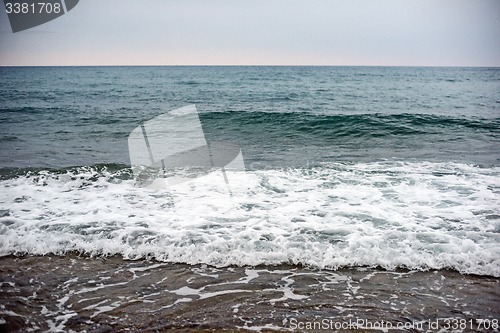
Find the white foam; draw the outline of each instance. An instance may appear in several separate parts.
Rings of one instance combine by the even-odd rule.
[[[311,169],[268,170],[249,172],[227,172],[231,179],[231,200],[219,177],[202,177],[201,181],[187,183],[177,188],[154,190],[135,187],[133,180],[111,181],[111,174],[98,172],[90,168],[62,175],[46,173],[0,181],[0,210],[8,210],[9,214],[0,218],[0,255],[19,253],[45,254],[78,251],[96,255],[120,254],[131,259],[147,257],[160,260],[195,264],[202,263],[218,266],[292,263],[331,269],[346,266],[380,266],[390,269],[403,266],[413,269],[433,269],[450,268],[466,273],[500,276],[500,167],[485,168],[458,163],[406,162],[382,162],[326,165]]]

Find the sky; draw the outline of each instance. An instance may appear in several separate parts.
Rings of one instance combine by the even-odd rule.
[[[76,7],[64,15],[40,26],[13,34],[4,7],[0,4],[0,66],[62,65],[67,66],[94,65],[312,65],[359,66],[500,66],[500,0],[140,0],[81,0]]]

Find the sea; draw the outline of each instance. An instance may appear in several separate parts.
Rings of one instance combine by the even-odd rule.
[[[406,332],[499,331],[500,307],[500,68],[425,67],[167,66],[159,67],[0,67],[0,332],[158,332],[174,329],[189,331],[402,331]],[[179,185],[157,188],[143,187],[132,170],[129,135],[148,121],[185,106],[196,107],[206,143],[226,142],[239,147],[245,166],[239,171],[216,167]]]

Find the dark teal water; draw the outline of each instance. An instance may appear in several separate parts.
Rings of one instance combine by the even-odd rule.
[[[295,67],[48,67],[44,68],[2,68],[0,79],[0,168],[81,166],[105,163],[129,164],[126,136],[139,124],[167,111],[189,104],[196,104],[208,140],[228,140],[241,145],[248,168],[312,164],[325,161],[365,161],[389,158],[428,160],[462,161],[483,165],[498,165],[500,156],[500,68]]]

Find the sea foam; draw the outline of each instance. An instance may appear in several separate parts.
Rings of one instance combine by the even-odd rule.
[[[499,167],[484,168],[463,163],[439,162],[380,161],[367,163],[334,163],[304,168],[275,169],[240,172],[227,172],[229,187],[218,171],[176,186],[155,190],[138,187],[130,177],[119,177],[125,170],[109,171],[91,167],[76,168],[61,172],[42,171],[0,180],[0,255],[19,254],[61,254],[72,251],[101,256],[119,254],[129,259],[152,258],[162,261],[194,264],[201,263],[217,266],[291,263],[324,269],[357,266],[378,266],[388,269],[399,267],[421,270],[450,268],[465,273],[500,276],[500,200]]]

